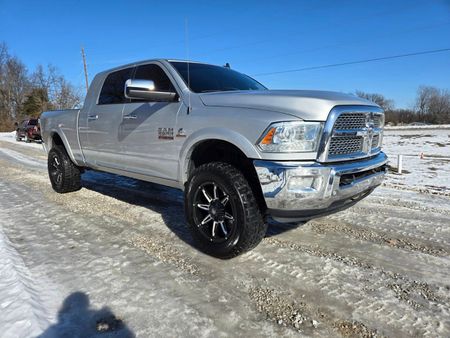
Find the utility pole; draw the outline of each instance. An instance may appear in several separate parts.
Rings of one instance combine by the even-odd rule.
[[[85,53],[83,45],[81,48],[81,52],[83,61],[84,68],[85,80],[86,88],[86,92],[88,92],[88,85],[89,87],[88,77],[86,61]]]

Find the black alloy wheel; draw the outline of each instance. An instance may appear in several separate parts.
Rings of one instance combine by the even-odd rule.
[[[224,187],[219,185],[217,182],[205,182],[197,187],[194,196],[194,200],[193,204],[194,210],[193,214],[194,220],[201,234],[210,241],[218,243],[226,241],[232,234],[235,229],[235,225],[237,216],[235,209],[230,201],[230,198]]]
[[[236,168],[229,164],[220,162],[211,162],[194,169],[190,176],[185,189],[185,212],[191,234],[200,250],[213,256],[225,259],[234,257],[255,247],[263,238],[267,229],[267,224],[257,202],[252,189],[243,174]]]

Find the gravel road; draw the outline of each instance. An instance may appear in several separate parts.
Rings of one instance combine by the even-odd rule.
[[[42,334],[42,337],[73,336],[125,337],[174,336],[213,337],[241,336],[252,337],[276,336],[349,337],[450,337],[450,199],[446,196],[416,192],[387,186],[378,188],[371,196],[346,211],[297,225],[270,224],[268,235],[256,249],[232,260],[218,260],[198,252],[194,247],[184,222],[182,196],[180,191],[110,174],[87,172],[83,175],[83,190],[62,196],[52,191],[46,174],[46,155],[38,149],[0,141],[0,232],[23,265],[18,274],[32,282],[10,303],[0,302],[0,308],[8,314],[21,304],[29,304],[29,312],[25,312],[21,323],[12,323],[0,317],[0,325],[6,335],[15,332],[24,337]],[[29,316],[38,318],[35,326]]]

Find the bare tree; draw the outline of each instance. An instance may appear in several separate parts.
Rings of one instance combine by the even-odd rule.
[[[46,89],[49,101],[55,109],[61,109],[72,108],[80,104],[81,100],[80,91],[73,86],[58,72],[57,68],[52,65],[48,65],[46,71],[42,65],[39,65],[31,76],[33,87]]]
[[[383,96],[382,94],[374,93],[366,93],[362,91],[356,91],[355,94],[359,97],[366,99],[375,103],[380,106],[383,110],[388,111],[390,111],[394,109],[394,104],[393,100],[388,99]]]
[[[415,109],[419,117],[423,121],[433,123],[446,123],[450,122],[450,93],[448,90],[435,88],[430,86],[422,86],[418,88],[416,100]]]
[[[0,113],[4,119],[5,118],[15,119],[19,117],[21,107],[25,99],[27,92],[30,88],[30,83],[29,83],[27,70],[25,66],[17,57],[9,55],[5,44],[0,45]]]

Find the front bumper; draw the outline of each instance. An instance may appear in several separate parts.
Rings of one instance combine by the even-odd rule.
[[[261,186],[269,214],[276,220],[282,222],[295,222],[339,211],[352,205],[372,192],[374,188],[381,184],[386,173],[387,156],[382,152],[377,155],[367,159],[342,163],[324,164],[316,162],[279,162],[255,160],[254,164]]]

